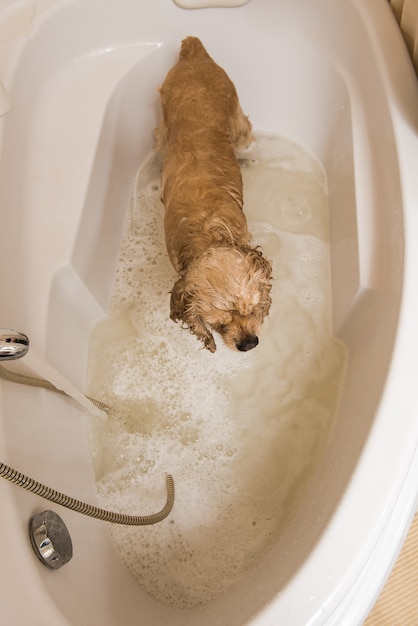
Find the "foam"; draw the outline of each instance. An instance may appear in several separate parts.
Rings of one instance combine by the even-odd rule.
[[[169,319],[169,293],[176,276],[168,260],[164,240],[159,183],[159,159],[152,154],[140,170],[132,197],[110,313],[92,333],[89,364],[89,392],[117,409],[107,423],[91,419],[91,442],[101,506],[144,515],[160,508],[165,498],[165,473],[172,473],[176,486],[176,502],[171,516],[159,525],[143,528],[112,526],[111,533],[117,549],[139,584],[158,601],[184,610],[208,602],[235,583],[259,563],[291,521],[329,436],[345,369],[346,357],[345,347],[332,336],[330,318],[328,215],[325,178],[321,166],[299,146],[280,137],[259,136],[255,146],[241,155],[246,213],[256,243],[261,245],[274,266],[273,304],[257,348],[249,353],[232,352],[218,338],[216,354],[201,349],[196,338]]]

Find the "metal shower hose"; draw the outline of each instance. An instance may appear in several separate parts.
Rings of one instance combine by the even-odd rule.
[[[166,484],[167,494],[166,503],[160,511],[154,514],[146,515],[128,515],[105,510],[75,499],[40,483],[0,461],[0,477],[5,479],[25,489],[50,501],[90,517],[117,524],[137,526],[156,524],[168,516],[173,507],[175,495],[173,479],[171,475],[166,475]],[[25,376],[11,372],[0,365],[0,376],[10,381],[33,386],[43,387],[67,395],[46,380]],[[105,411],[109,411],[109,407],[103,403],[89,398],[96,406]]]

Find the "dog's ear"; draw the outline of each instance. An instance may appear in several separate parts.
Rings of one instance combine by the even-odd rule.
[[[260,265],[261,263],[261,273],[262,277],[261,282],[261,299],[260,303],[263,317],[267,316],[269,312],[272,300],[271,299],[270,293],[272,286],[272,263],[267,259],[260,253],[259,260]]]
[[[203,342],[205,348],[211,352],[215,352],[216,346],[213,336],[208,329],[197,312],[196,307],[193,300],[193,296],[187,288],[187,281],[185,276],[181,276],[175,283],[171,292],[170,311],[170,318],[175,322],[181,321],[184,326],[188,328],[192,334],[196,335],[197,338]]]
[[[271,298],[270,293],[272,286],[272,262],[265,258],[260,250],[256,248],[257,249],[251,249],[249,253],[254,274],[257,275],[258,283],[261,297],[258,307],[261,317],[263,318],[268,315],[271,304]]]

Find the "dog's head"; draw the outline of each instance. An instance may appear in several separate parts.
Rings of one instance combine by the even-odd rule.
[[[270,293],[272,276],[272,267],[259,250],[246,246],[241,247],[211,247],[202,255],[191,263],[183,275],[177,280],[171,293],[171,318],[175,321],[182,321],[204,344],[212,353],[217,349],[211,331],[219,332],[228,347],[242,351],[250,350],[258,344],[258,336],[262,322],[269,312],[271,301]]]

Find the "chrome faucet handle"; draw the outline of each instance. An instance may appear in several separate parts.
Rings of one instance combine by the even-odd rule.
[[[27,354],[29,347],[29,338],[24,334],[11,329],[0,328],[0,361],[19,359]]]

